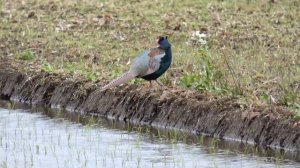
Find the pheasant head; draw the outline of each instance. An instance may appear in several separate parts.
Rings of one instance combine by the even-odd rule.
[[[158,47],[165,50],[169,49],[171,46],[171,45],[168,40],[166,35],[164,38],[163,36],[159,36],[158,39],[157,43],[158,43],[159,46]]]

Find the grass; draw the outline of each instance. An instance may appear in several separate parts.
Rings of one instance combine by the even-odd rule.
[[[26,50],[21,53],[20,54],[18,58],[21,60],[26,60],[24,61],[28,60],[29,61],[34,59],[34,54],[30,51]]]
[[[202,91],[207,91],[221,95],[229,95],[241,97],[249,104],[255,103],[266,104],[271,96],[275,98],[278,105],[287,106],[299,114],[300,90],[299,31],[299,12],[300,2],[295,0],[287,1],[263,1],[232,1],[204,0],[200,2],[196,0],[183,1],[177,0],[144,1],[88,0],[75,1],[67,0],[62,1],[54,0],[26,0],[21,3],[17,0],[7,1],[0,1],[1,14],[0,25],[0,57],[10,56],[42,65],[44,71],[53,72],[78,73],[84,75],[87,80],[95,81],[100,80],[110,80],[128,70],[128,65],[133,58],[145,49],[156,45],[155,38],[160,35],[168,35],[173,47],[174,62],[171,69],[160,78],[168,87],[185,88]],[[193,42],[192,33],[200,29],[207,30],[207,43],[203,45]]]

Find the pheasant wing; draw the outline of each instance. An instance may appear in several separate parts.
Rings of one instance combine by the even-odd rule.
[[[149,58],[147,71],[143,74],[140,76],[143,76],[148,75],[153,73],[159,69],[161,63],[161,59],[165,56],[165,52],[161,49],[157,48],[153,48],[153,50],[152,48],[148,54],[148,56]]]
[[[152,49],[144,51],[144,52],[134,60],[132,65],[131,66],[130,71],[138,76],[144,76],[153,73],[159,69],[161,60],[165,55],[165,51],[159,48],[152,48]]]

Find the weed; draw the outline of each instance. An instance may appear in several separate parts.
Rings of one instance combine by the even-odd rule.
[[[198,137],[198,144],[203,145],[204,143],[204,137],[205,136],[201,135],[199,136]]]
[[[34,58],[34,53],[33,52],[29,50],[27,50],[23,51],[21,54],[20,52],[19,59],[27,61],[35,59]]]
[[[295,103],[290,107],[291,109],[291,110],[295,112],[295,118],[299,120],[300,120],[300,104],[296,103]]]
[[[265,92],[263,92],[261,96],[260,95],[260,99],[263,101],[261,102],[270,103],[271,95]]]
[[[93,73],[87,73],[86,78],[88,80],[93,82],[97,80],[97,76]]]
[[[188,72],[184,74],[183,75],[180,81],[181,85],[185,87],[191,87],[196,89],[197,90],[202,91],[206,91],[222,93],[226,93],[228,92],[227,88],[225,84],[223,84],[222,79],[223,77],[221,71],[215,70],[218,67],[213,67],[212,60],[210,53],[207,47],[201,47],[199,51],[198,52],[197,58],[199,59],[199,64],[193,65],[196,66],[197,71],[193,72]]]
[[[191,74],[187,73],[183,75],[180,82],[181,82],[181,85],[186,87],[188,88],[193,86],[196,82],[200,81],[201,78],[199,74]]]
[[[55,68],[49,63],[45,63],[41,65],[43,66],[42,67],[41,70],[47,72],[54,72]]]

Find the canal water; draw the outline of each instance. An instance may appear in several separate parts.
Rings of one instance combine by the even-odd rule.
[[[134,126],[124,123],[120,123],[109,120],[92,118],[93,117],[86,118],[78,116],[69,116],[64,112],[57,110],[34,109],[23,106],[17,106],[13,103],[1,101],[0,106],[0,168],[9,167],[15,168],[24,167],[48,168],[59,167],[65,168],[86,167],[131,168],[135,167],[150,168],[154,167],[161,168],[193,167],[210,168],[210,167],[231,168],[241,167],[246,168],[259,167],[263,168],[272,167],[300,167],[300,163],[286,157],[282,152],[272,152],[264,151],[258,148],[243,146],[236,142],[232,144],[227,144],[214,139],[209,139],[202,137],[192,138],[187,135],[173,131],[171,132]]]

